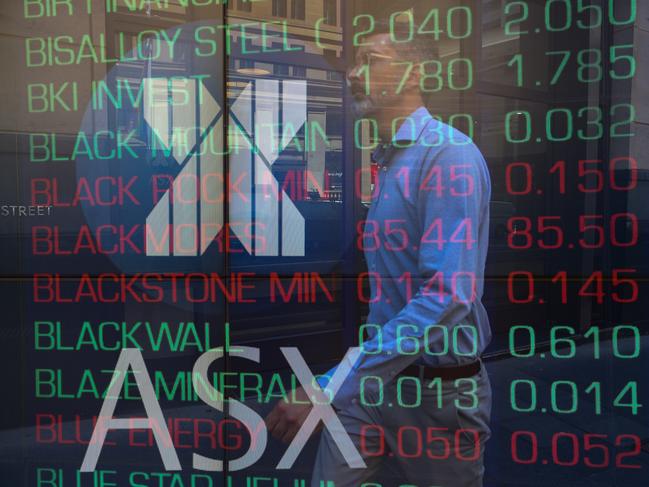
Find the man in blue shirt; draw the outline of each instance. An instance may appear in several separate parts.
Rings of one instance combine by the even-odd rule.
[[[478,487],[482,485],[484,445],[490,435],[491,388],[480,357],[492,337],[488,317],[481,300],[489,231],[490,180],[486,162],[469,137],[433,118],[424,106],[422,92],[436,90],[435,83],[443,83],[444,76],[437,76],[442,64],[426,54],[427,48],[420,42],[396,43],[392,40],[405,38],[379,26],[356,51],[356,64],[348,73],[357,118],[371,118],[380,142],[372,157],[378,165],[378,183],[361,238],[367,262],[371,294],[370,311],[365,328],[366,336],[358,356],[332,402],[345,429],[363,457],[366,468],[350,468],[328,429],[323,433],[312,481],[330,480],[339,485],[358,486],[370,480],[385,485],[392,482],[377,476],[385,459],[401,468],[396,482],[424,486]],[[311,405],[281,403],[267,417],[268,428],[275,437],[288,441],[293,438],[308,415]],[[324,387],[335,368],[318,382]]]

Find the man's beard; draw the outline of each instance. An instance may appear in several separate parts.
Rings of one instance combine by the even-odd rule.
[[[376,111],[377,107],[375,103],[371,98],[372,97],[364,96],[360,98],[354,98],[351,105],[352,110],[356,118],[361,118],[366,117]]]

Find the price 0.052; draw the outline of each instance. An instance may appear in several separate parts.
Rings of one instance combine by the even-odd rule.
[[[593,433],[579,434],[564,432],[555,432],[550,439],[550,458],[541,458],[539,454],[539,435],[532,431],[519,430],[512,433],[510,445],[512,460],[519,464],[538,464],[571,467],[584,465],[589,468],[607,468],[611,466],[621,469],[641,469],[642,465],[633,462],[632,458],[642,454],[642,445],[641,438],[634,434],[621,434],[614,436]]]

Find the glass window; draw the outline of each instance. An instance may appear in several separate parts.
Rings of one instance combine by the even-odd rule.
[[[250,1],[251,0],[237,0],[237,9],[241,11],[251,12],[252,10],[252,5]]]
[[[337,0],[324,0],[324,5],[323,12],[325,19],[325,24],[330,25],[337,25]]]
[[[301,20],[305,20],[305,0],[291,0],[291,18]]]
[[[332,81],[343,81],[343,78],[342,73],[335,71],[327,71],[327,80]]]
[[[289,66],[285,64],[275,64],[273,65],[274,73],[275,75],[282,76],[288,76],[289,74]]]
[[[282,17],[286,17],[287,15],[287,0],[273,0],[272,5],[272,15],[275,16]]]

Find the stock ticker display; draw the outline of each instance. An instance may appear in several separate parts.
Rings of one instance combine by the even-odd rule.
[[[1,7],[0,221],[2,412],[0,416],[0,487],[61,487],[645,487],[649,486],[649,110],[649,0],[2,0]]]

